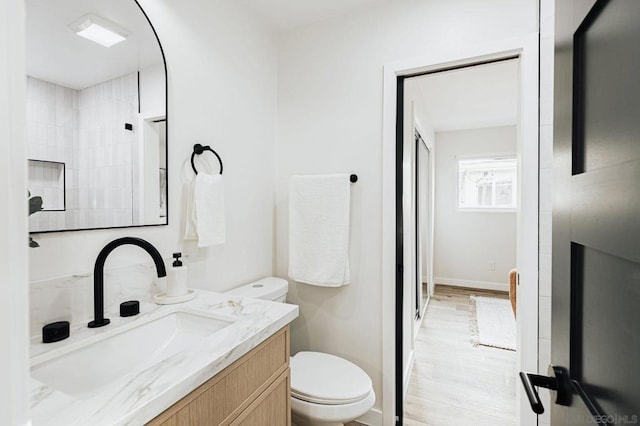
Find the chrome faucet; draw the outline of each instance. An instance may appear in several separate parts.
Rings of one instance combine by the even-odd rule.
[[[94,320],[88,323],[88,328],[95,328],[104,326],[110,323],[110,319],[104,318],[104,266],[106,259],[111,252],[116,248],[123,245],[134,245],[142,248],[151,256],[155,263],[158,278],[167,276],[164,262],[159,252],[152,244],[145,240],[133,237],[123,237],[110,242],[101,250],[97,257],[94,269]]]

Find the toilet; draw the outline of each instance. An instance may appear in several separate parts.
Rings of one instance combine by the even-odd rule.
[[[370,377],[358,366],[340,357],[321,352],[301,351],[290,358],[291,382],[291,400],[292,422],[299,426],[338,426],[356,419],[368,412],[375,404],[375,395]],[[239,296],[284,302],[289,287],[286,280],[274,277],[268,277],[228,291],[227,293]]]

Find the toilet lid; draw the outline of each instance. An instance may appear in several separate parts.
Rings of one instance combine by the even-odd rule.
[[[331,405],[346,404],[360,401],[368,395],[372,388],[372,382],[368,375],[360,368],[354,364],[342,358],[325,353],[311,352],[298,352],[290,361],[291,375],[291,394],[295,398],[313,403]]]

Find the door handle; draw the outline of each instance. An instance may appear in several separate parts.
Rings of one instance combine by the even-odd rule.
[[[536,414],[540,414],[544,413],[544,408],[537,391],[535,387],[542,387],[554,391],[556,397],[554,403],[567,406],[570,405],[572,392],[568,372],[565,368],[557,366],[549,366],[551,376],[544,376],[536,374],[523,372],[519,373],[523,386],[529,400],[532,409]]]

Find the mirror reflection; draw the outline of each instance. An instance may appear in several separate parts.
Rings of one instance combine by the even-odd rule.
[[[135,0],[26,0],[27,139],[29,160],[29,190],[32,196],[42,196],[42,210],[29,217],[31,233],[74,230],[167,224],[167,193],[166,70],[162,52],[152,27]]]

